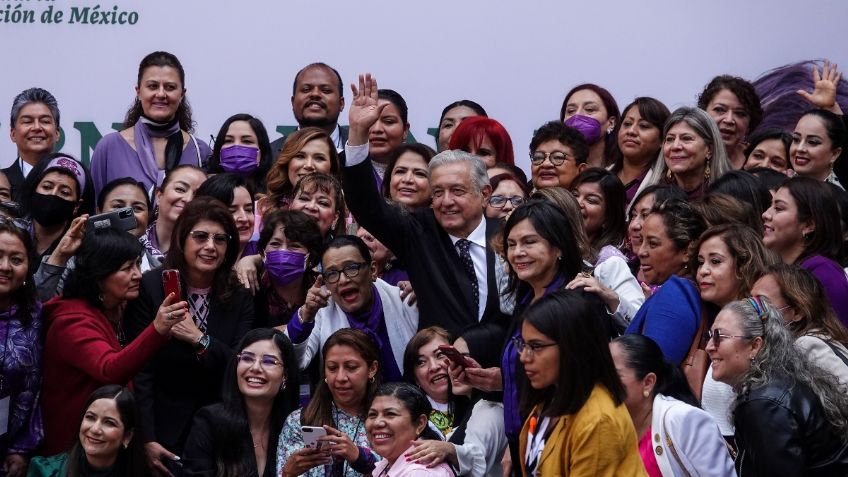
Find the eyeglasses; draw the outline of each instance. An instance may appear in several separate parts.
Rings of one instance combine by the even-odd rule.
[[[332,269],[322,273],[325,282],[329,284],[333,284],[339,281],[342,272],[347,278],[351,279],[355,277],[359,274],[360,270],[368,265],[365,261],[360,263],[351,263],[346,265],[340,270],[336,270]]]
[[[19,218],[22,214],[22,210],[21,206],[18,202],[10,201],[4,201],[0,203],[0,212],[4,212],[9,216],[13,218]]]
[[[531,342],[527,343],[520,337],[513,337],[512,341],[520,355],[526,351],[527,351],[528,355],[528,359],[534,357],[536,353],[545,348],[556,346],[559,344],[555,343],[545,343]]]
[[[509,197],[501,195],[491,195],[488,201],[489,205],[495,208],[503,208],[508,200],[511,203],[513,207],[517,207],[521,205],[525,202],[525,198],[518,196],[513,196]]]
[[[708,340],[712,339],[714,347],[718,347],[723,339],[732,338],[749,339],[749,336],[735,335],[731,335],[723,334],[718,328],[714,331],[709,329],[706,333]]]
[[[548,158],[552,164],[557,167],[561,165],[567,160],[577,161],[572,155],[559,151],[555,151],[550,153],[546,153],[541,151],[537,151],[530,154],[531,163],[534,165],[540,165]]]
[[[269,369],[277,366],[282,367],[284,363],[272,355],[263,355],[259,360],[260,366],[264,369]],[[252,367],[256,363],[257,359],[256,355],[251,352],[244,351],[236,355],[237,356],[239,363]]]
[[[230,235],[221,233],[215,234],[210,234],[209,232],[200,230],[195,230],[190,232],[190,236],[197,244],[202,245],[208,243],[211,235],[214,244],[220,246],[227,245],[230,239]]]
[[[2,214],[3,209],[0,209],[0,224],[7,224],[11,226],[15,227],[23,231],[29,231],[29,224],[26,220],[18,218],[12,217],[8,217]]]

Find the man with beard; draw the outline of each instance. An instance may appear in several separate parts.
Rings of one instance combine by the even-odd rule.
[[[14,200],[19,200],[19,192],[25,179],[34,166],[43,158],[53,152],[54,147],[60,136],[59,129],[59,111],[57,102],[54,96],[46,90],[39,88],[30,88],[16,96],[11,109],[10,134],[11,141],[16,144],[18,156],[10,166],[2,170],[11,185],[11,194]]]
[[[298,72],[294,81],[291,100],[293,113],[300,128],[309,127],[318,127],[330,134],[338,152],[343,152],[348,135],[348,126],[338,126],[338,118],[345,105],[343,94],[343,85],[340,75],[337,70],[326,64],[321,62],[308,65]],[[283,136],[271,143],[272,157],[276,159],[287,137]]]

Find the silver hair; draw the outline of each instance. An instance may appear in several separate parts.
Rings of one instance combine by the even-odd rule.
[[[479,157],[470,153],[460,150],[446,150],[434,156],[430,161],[428,167],[429,172],[432,176],[434,170],[439,167],[451,164],[462,163],[468,164],[470,170],[472,183],[474,184],[479,194],[485,186],[490,185],[490,183],[485,164]]]
[[[10,127],[14,128],[21,110],[26,105],[32,103],[44,103],[50,110],[58,129],[60,124],[60,114],[57,99],[49,92],[41,88],[34,87],[26,90],[17,95],[14,100],[12,105],[11,114]]]
[[[717,123],[704,111],[695,107],[682,107],[675,110],[668,118],[663,128],[661,139],[663,141],[669,130],[678,123],[684,122],[692,128],[705,142],[712,152],[710,163],[711,174],[710,180],[714,181],[732,169]],[[665,176],[667,169],[661,148],[660,155],[660,160],[656,161],[652,169],[652,183],[657,183]]]
[[[735,301],[728,304],[721,310],[731,312],[739,325],[742,335],[754,339],[760,336],[764,342],[748,368],[743,374],[735,388],[738,396],[744,396],[749,390],[763,386],[776,377],[786,377],[796,384],[800,383],[809,387],[813,394],[819,398],[827,418],[843,437],[848,442],[848,396],[841,390],[840,385],[835,376],[819,367],[816,363],[812,362],[795,347],[792,333],[784,326],[780,312],[772,307],[764,297],[759,297],[765,311],[761,314],[748,299]]]

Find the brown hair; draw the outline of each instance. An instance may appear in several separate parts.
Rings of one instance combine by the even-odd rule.
[[[281,150],[266,177],[268,193],[264,200],[268,202],[271,208],[278,208],[282,201],[292,195],[295,185],[289,182],[288,168],[291,161],[308,143],[314,140],[322,140],[326,142],[330,152],[331,169],[330,174],[338,178],[340,168],[338,154],[329,134],[323,130],[315,127],[308,127],[296,131],[287,137]]]
[[[347,213],[343,193],[342,187],[338,179],[332,176],[318,172],[313,172],[300,179],[296,185],[292,193],[292,197],[295,197],[299,191],[308,191],[311,193],[318,191],[325,193],[334,198],[336,212],[338,213],[338,219],[329,232],[333,237],[344,234],[345,230],[345,222]]]

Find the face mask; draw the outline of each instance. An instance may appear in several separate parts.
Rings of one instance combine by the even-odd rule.
[[[59,225],[72,219],[74,214],[76,203],[61,198],[55,195],[46,195],[39,193],[34,193],[32,197],[31,208],[31,217],[41,225],[48,228]]]
[[[248,175],[254,171],[258,166],[257,159],[259,150],[257,148],[239,145],[233,145],[221,149],[219,155],[219,163],[222,169],[226,172],[230,172],[244,175]]]
[[[578,130],[589,146],[593,145],[601,139],[603,135],[600,122],[592,117],[581,115],[575,115],[565,120],[564,124],[567,126]]]
[[[265,267],[274,285],[283,286],[290,284],[304,273],[306,266],[306,254],[298,252],[286,250],[275,250],[265,253]]]

